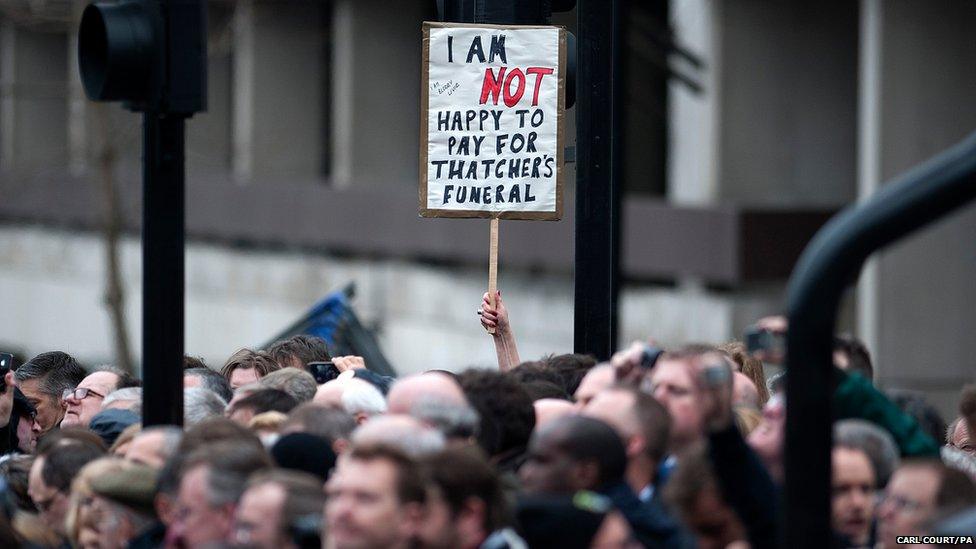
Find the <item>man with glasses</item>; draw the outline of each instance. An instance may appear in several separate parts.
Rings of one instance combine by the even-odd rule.
[[[947,467],[938,460],[911,460],[903,463],[894,473],[883,496],[879,498],[876,511],[879,520],[878,539],[882,548],[889,549],[899,546],[895,539],[899,536],[925,536],[930,519],[948,514],[976,504],[976,486],[965,473]]]
[[[104,369],[90,374],[80,381],[76,387],[64,389],[61,396],[66,407],[65,415],[60,424],[61,427],[79,426],[87,428],[92,418],[100,411],[102,403],[106,395],[118,389],[135,385],[131,377],[119,371]]]
[[[23,393],[36,411],[36,416],[33,431],[37,437],[60,425],[65,413],[65,404],[62,399],[65,389],[75,388],[85,376],[85,371],[72,356],[60,351],[52,351],[38,355],[19,367],[14,373],[15,384]]]
[[[41,520],[63,539],[65,535],[65,516],[67,512],[71,482],[84,465],[104,455],[104,450],[96,445],[75,439],[62,439],[46,444],[42,444],[37,457],[33,463],[29,475],[29,484],[28,493],[38,510]]]

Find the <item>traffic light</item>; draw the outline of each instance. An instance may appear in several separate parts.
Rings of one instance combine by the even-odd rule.
[[[180,114],[187,116],[206,110],[206,2],[202,0],[118,0],[89,4],[83,12],[79,33],[79,67],[85,91],[89,98],[96,101],[123,101],[126,108],[135,111]]]
[[[576,7],[576,0],[437,0],[438,16],[440,21],[448,22],[518,25],[547,25],[551,23],[552,13],[570,11]],[[576,90],[576,38],[571,32],[567,32],[567,59],[565,108],[571,108],[575,102]]]

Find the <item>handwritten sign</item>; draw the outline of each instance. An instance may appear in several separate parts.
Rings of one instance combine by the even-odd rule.
[[[420,215],[426,217],[471,217],[511,219],[557,220],[562,218],[564,97],[566,56],[566,30],[556,27],[504,26],[425,22],[423,28],[423,74],[420,165]]]

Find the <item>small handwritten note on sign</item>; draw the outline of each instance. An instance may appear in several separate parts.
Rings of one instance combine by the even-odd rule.
[[[425,22],[423,28],[423,72],[419,209],[422,217],[471,217],[511,219],[557,220],[562,217],[564,100],[566,53],[566,30],[556,27],[504,26]]]

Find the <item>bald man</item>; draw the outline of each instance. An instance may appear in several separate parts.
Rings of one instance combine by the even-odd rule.
[[[424,399],[435,399],[441,402],[463,406],[467,406],[468,402],[461,388],[456,381],[449,376],[441,373],[431,372],[401,378],[393,384],[387,397],[388,405],[388,412],[392,414],[410,414],[413,410],[416,403]]]
[[[615,383],[615,372],[613,367],[608,363],[601,363],[590,369],[581,381],[574,396],[578,408],[581,409],[586,406],[592,398]]]
[[[408,415],[388,415],[369,419],[352,433],[351,440],[353,447],[389,446],[397,448],[409,456],[416,459],[442,451],[445,447],[446,442],[444,436],[437,430]]]
[[[755,410],[759,410],[759,393],[753,381],[747,376],[740,372],[733,372],[733,405],[740,406],[747,406]]]
[[[549,423],[564,416],[570,415],[578,412],[574,404],[566,400],[550,398],[535,400],[533,404],[536,416],[535,431]]]

